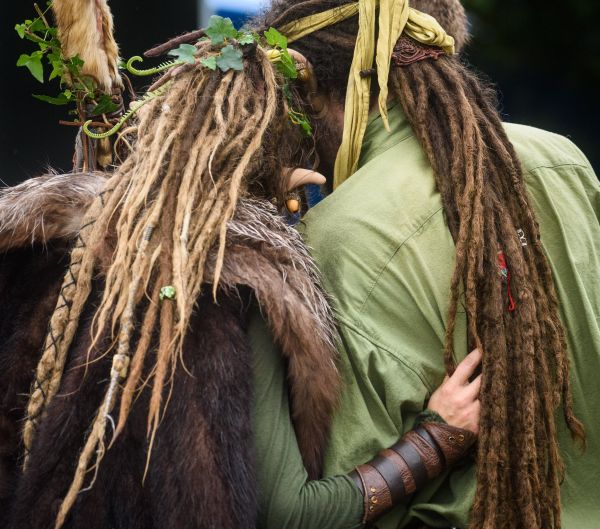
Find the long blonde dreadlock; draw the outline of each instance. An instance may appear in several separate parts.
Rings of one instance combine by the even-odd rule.
[[[91,352],[109,334],[113,343],[105,354],[114,353],[111,380],[79,459],[75,476],[58,514],[56,527],[61,528],[79,492],[96,453],[95,472],[105,452],[104,438],[112,409],[119,403],[119,417],[113,440],[124,429],[136,392],[150,381],[152,386],[147,425],[151,448],[165,404],[165,385],[171,385],[194,306],[204,285],[211,283],[216,294],[224,258],[226,230],[239,198],[250,191],[254,196],[283,197],[282,167],[296,137],[286,118],[287,112],[279,76],[260,46],[246,46],[244,71],[213,72],[198,64],[182,69],[164,95],[153,100],[140,112],[134,149],[88,212],[51,322],[44,352],[38,366],[25,429],[25,446],[30,449],[37,424],[59,388],[68,353],[92,288],[93,276],[106,261],[103,296],[94,318]],[[157,320],[160,328],[155,363],[148,381],[140,382]],[[218,248],[213,277],[206,277],[207,260],[214,245]],[[209,44],[198,44],[199,57],[209,49]],[[168,300],[158,301],[167,286],[171,294]],[[142,329],[133,350],[133,335],[136,328]],[[119,383],[124,384],[119,402]]]

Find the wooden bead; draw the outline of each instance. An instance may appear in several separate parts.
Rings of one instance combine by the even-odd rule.
[[[290,213],[295,214],[299,212],[300,210],[300,202],[296,199],[291,199],[287,200],[286,205],[287,208]]]

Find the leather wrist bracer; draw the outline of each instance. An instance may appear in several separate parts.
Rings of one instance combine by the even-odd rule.
[[[365,500],[363,524],[372,522],[390,510],[393,506],[406,502],[408,497],[434,479],[465,456],[476,440],[476,435],[469,431],[441,423],[427,422],[420,425],[403,436],[397,444],[379,453],[375,459],[356,468],[350,475],[362,492]]]

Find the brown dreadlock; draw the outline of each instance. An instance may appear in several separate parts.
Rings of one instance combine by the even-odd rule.
[[[91,207],[71,257],[71,264],[51,323],[44,353],[38,367],[25,430],[25,444],[28,449],[43,411],[58,392],[67,355],[91,290],[93,276],[100,270],[106,276],[103,297],[94,319],[92,348],[100,345],[108,333],[113,345],[105,354],[114,354],[112,380],[80,457],[75,478],[59,512],[56,527],[61,527],[80,490],[94,455],[97,469],[105,451],[104,440],[107,418],[117,401],[118,382],[124,382],[115,437],[124,429],[136,392],[147,384],[152,386],[147,428],[151,444],[159,425],[166,400],[165,387],[172,383],[192,312],[203,286],[211,283],[216,291],[224,256],[226,228],[240,198],[249,193],[257,197],[284,197],[283,167],[299,144],[299,135],[289,122],[280,79],[263,50],[257,46],[245,46],[244,71],[213,72],[197,63],[175,74],[165,94],[153,100],[138,113],[137,138],[130,155],[107,184],[106,190]],[[149,380],[142,381],[144,364],[157,321],[160,329],[155,364]],[[207,278],[208,256],[215,244],[218,249],[214,275]],[[159,302],[162,288],[171,286],[176,298]],[[200,43],[198,57],[206,56],[211,44]]]
[[[390,75],[390,94],[399,100],[433,168],[449,227],[456,243],[456,264],[451,285],[450,304],[444,358],[447,371],[452,372],[455,366],[452,342],[458,305],[463,302],[468,316],[470,342],[484,352],[481,397],[482,408],[477,473],[477,490],[472,516],[473,529],[560,529],[560,485],[562,466],[557,443],[555,411],[562,401],[566,422],[574,438],[584,441],[584,430],[573,414],[566,342],[551,271],[540,241],[540,232],[524,183],[522,169],[497,112],[494,92],[486,87],[457,58],[445,56],[436,61],[425,61],[394,69]],[[301,38],[293,46],[312,63],[321,90],[343,102],[358,29],[357,17]],[[297,19],[345,4],[347,0],[275,0],[260,24],[279,28]],[[433,2],[414,1],[411,6],[433,14],[449,33],[464,11],[458,2]],[[502,252],[507,260],[518,307],[514,312],[507,311],[507,295],[498,278],[498,252]],[[528,246],[523,248],[517,234],[521,229],[527,235]],[[465,33],[458,34],[458,47],[464,43]]]

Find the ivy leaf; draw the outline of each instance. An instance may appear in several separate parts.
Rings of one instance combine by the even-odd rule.
[[[255,36],[251,33],[243,33],[238,39],[239,44],[242,45],[248,45],[252,44],[256,41]]]
[[[264,32],[264,36],[268,45],[283,50],[287,50],[288,42],[287,38],[283,35],[277,30],[272,27],[270,29]]]
[[[31,32],[34,33],[42,33],[46,31],[47,27],[45,23],[41,18],[37,18],[30,23],[27,29]]]
[[[198,50],[194,45],[188,44],[181,44],[177,49],[170,51],[168,55],[171,56],[176,57],[177,60],[181,62],[191,64],[195,64],[195,55]]]
[[[208,57],[204,58],[200,61],[203,66],[213,71],[215,71],[217,67],[217,57],[215,56],[210,56],[212,57]]]
[[[62,77],[64,70],[63,62],[59,50],[53,51],[47,54],[47,59],[52,67],[52,72],[50,73],[49,80],[52,80],[57,77]]]
[[[92,110],[92,114],[95,115],[109,114],[115,112],[119,109],[119,106],[113,102],[111,97],[106,94],[102,94],[98,99],[96,107]]]
[[[70,74],[76,77],[80,75],[82,66],[84,65],[84,61],[77,55],[64,62],[68,69]]]
[[[64,92],[57,97],[53,97],[44,95],[38,95],[34,94],[33,97],[41,101],[54,105],[59,106],[68,104],[72,99]]]
[[[26,28],[26,24],[16,24],[15,26],[15,30],[21,39],[24,39],[25,35]]]
[[[227,72],[229,70],[234,70],[239,71],[243,70],[243,55],[241,51],[236,49],[230,45],[226,45],[222,50],[220,55],[216,59],[216,64],[223,72]]]
[[[21,67],[25,67],[29,70],[33,77],[41,83],[44,83],[44,77],[43,66],[42,62],[43,52],[39,51],[36,51],[31,54],[32,55],[22,54],[19,58],[17,62],[17,66]]]
[[[209,27],[205,31],[206,35],[210,38],[213,45],[223,44],[228,39],[233,39],[237,38],[239,34],[230,18],[224,18],[214,14],[210,19]]]
[[[282,74],[286,79],[297,79],[298,73],[295,61],[287,51],[283,51],[281,55],[281,60],[277,64],[277,68]]]

